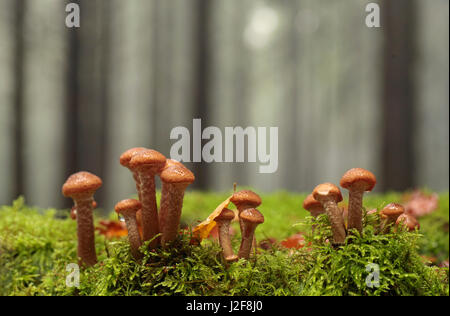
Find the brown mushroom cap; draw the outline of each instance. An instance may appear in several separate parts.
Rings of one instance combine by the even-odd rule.
[[[140,151],[133,155],[129,162],[129,168],[133,169],[137,169],[142,167],[146,167],[153,168],[157,171],[164,167],[166,161],[166,157],[157,151],[152,149],[148,149],[143,151]]]
[[[73,197],[82,194],[93,194],[97,189],[101,187],[103,181],[99,177],[91,173],[83,171],[71,175],[62,186],[62,192],[65,197]]]
[[[187,168],[181,165],[175,164],[163,169],[160,174],[160,177],[163,182],[170,183],[186,183],[190,184],[190,183],[194,182],[195,178],[194,174]]]
[[[356,189],[366,191],[371,191],[374,187],[376,183],[376,178],[374,174],[367,170],[362,168],[352,168],[345,173],[342,177],[340,181],[341,187],[348,189]]]
[[[244,205],[244,204],[252,207],[256,207],[260,205],[262,201],[261,200],[260,196],[254,192],[250,190],[243,190],[233,194],[230,200],[231,202],[237,206],[240,205]]]
[[[391,203],[387,205],[380,211],[380,216],[383,218],[388,218],[388,217],[397,219],[397,217],[404,213],[405,209],[404,208],[401,204],[395,203]]]
[[[312,194],[309,194],[303,202],[303,207],[304,209],[309,211],[316,208],[322,208],[322,204],[314,198]]]
[[[178,166],[185,167],[182,163],[176,160],[172,159],[166,159],[166,162],[164,167],[163,170],[167,168],[175,165]]]
[[[403,213],[405,214],[401,214],[397,219],[395,224],[398,226],[398,225],[402,224],[406,226],[406,228],[410,231],[414,231],[417,227],[418,229],[420,228],[420,224],[419,223],[415,217],[409,214]]]
[[[218,216],[216,216],[214,220],[217,222],[218,221],[223,221],[221,220],[228,221],[226,220],[230,221],[234,219],[235,217],[235,212],[227,208],[224,208],[220,213]]]
[[[138,153],[149,149],[142,147],[135,147],[130,149],[129,149],[123,153],[120,157],[119,161],[121,165],[128,168],[129,167],[129,163],[133,156]]]
[[[122,214],[130,212],[136,213],[138,211],[142,208],[142,206],[141,202],[135,199],[126,199],[119,202],[115,205],[115,212],[119,214]]]
[[[241,212],[239,216],[243,221],[248,222],[255,224],[260,224],[264,222],[264,217],[257,209],[253,208],[248,208],[250,209],[245,209],[245,210]]]
[[[337,203],[343,200],[343,198],[341,192],[337,186],[331,183],[323,183],[318,185],[314,188],[314,189],[312,194],[314,198],[315,199],[319,201],[324,198],[327,197],[332,197],[336,202]]]

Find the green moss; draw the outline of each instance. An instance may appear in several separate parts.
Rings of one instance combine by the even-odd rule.
[[[56,219],[69,211],[47,210],[43,211],[26,206],[22,198],[15,201],[12,206],[0,207],[0,295],[448,295],[448,270],[425,265],[419,254],[448,259],[448,193],[440,196],[440,209],[421,220],[421,234],[401,231],[387,235],[375,235],[373,225],[379,219],[369,216],[363,237],[353,237],[352,242],[336,250],[322,241],[330,237],[330,229],[325,215],[319,219],[314,235],[308,233],[309,247],[298,250],[285,249],[276,246],[266,251],[260,250],[259,254],[248,261],[242,260],[227,266],[222,260],[220,248],[216,242],[206,240],[199,246],[189,245],[190,236],[181,236],[169,250],[159,249],[155,252],[146,252],[142,263],[132,261],[126,239],[108,241],[102,236],[96,236],[96,246],[99,262],[96,266],[81,271],[79,287],[66,287],[67,263],[76,263],[76,223],[69,219]],[[260,208],[266,220],[257,230],[258,239],[274,237],[280,240],[300,230],[310,232],[311,218],[304,219],[309,214],[300,207],[305,195],[280,192],[263,196],[263,204]],[[207,217],[218,204],[227,198],[227,194],[191,192],[186,194],[182,220],[186,224],[192,226]],[[368,196],[365,200],[366,208],[381,207],[391,201],[398,201],[400,196],[395,193],[384,196]],[[366,279],[369,273],[366,268],[370,263],[380,265],[380,286],[371,288],[366,285]],[[240,237],[236,236],[233,241],[236,250],[239,245]]]

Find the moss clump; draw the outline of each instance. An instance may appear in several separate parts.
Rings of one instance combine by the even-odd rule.
[[[314,235],[309,234],[307,246],[298,250],[286,249],[276,246],[261,252],[249,261],[241,260],[228,266],[222,261],[220,248],[216,242],[204,240],[200,246],[190,245],[189,235],[183,235],[167,250],[159,249],[154,252],[145,251],[143,262],[137,263],[132,259],[126,239],[110,241],[99,235],[96,236],[96,245],[99,261],[97,265],[81,271],[79,287],[66,287],[66,279],[70,272],[65,269],[68,263],[76,263],[76,223],[69,219],[57,219],[58,210],[41,211],[25,206],[23,199],[19,199],[11,205],[0,208],[0,295],[448,295],[448,269],[426,266],[417,251],[427,242],[420,234],[401,231],[385,235],[377,235],[374,230],[378,220],[377,216],[367,216],[363,237],[354,236],[349,243],[335,250],[325,240],[330,238],[331,232],[326,216],[319,217]],[[202,203],[201,194],[196,192],[196,203],[187,194],[185,220],[189,217],[194,206],[203,203],[205,208],[213,209],[222,198],[208,193]],[[277,227],[277,215],[269,210],[269,218],[274,218],[258,228],[260,236],[283,238],[289,235],[275,235],[283,230]],[[365,271],[368,264],[379,265],[380,283],[378,287],[367,287],[366,279],[371,271]],[[282,209],[288,214],[295,198],[300,206],[301,200],[295,196],[288,198],[288,206]],[[271,209],[276,200],[273,196],[263,197],[267,209]],[[438,242],[431,250],[446,255]],[[308,218],[301,230],[308,230],[313,220]],[[288,232],[300,230],[290,222]],[[233,241],[236,250],[240,241],[238,235]],[[424,221],[422,225],[425,234],[429,233]],[[448,205],[447,215],[442,218],[448,222]]]

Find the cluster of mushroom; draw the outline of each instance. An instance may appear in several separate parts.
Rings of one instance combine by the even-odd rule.
[[[340,189],[335,185],[331,183],[325,183],[317,185],[311,194],[307,196],[303,203],[303,208],[309,211],[314,218],[324,213],[328,216],[331,226],[333,238],[332,244],[336,246],[344,244],[347,235],[353,231],[357,231],[362,235],[363,221],[363,194],[372,190],[376,183],[376,177],[370,171],[360,168],[352,168],[343,175],[340,181],[340,186],[349,191],[349,199],[347,225],[346,225],[343,210],[338,205],[343,199]],[[405,213],[402,205],[394,203],[393,202],[380,211],[380,217],[382,220],[380,231],[387,232],[392,223],[406,225],[407,229],[411,231],[418,227],[418,223],[416,219],[410,215]]]
[[[132,173],[135,181],[139,200],[131,199],[122,200],[115,205],[115,211],[124,218],[127,227],[132,256],[138,261],[143,255],[139,250],[143,242],[149,241],[149,248],[153,249],[161,245],[165,246],[176,239],[178,232],[185,189],[195,180],[194,174],[181,163],[167,158],[156,150],[139,147],[127,150],[120,157],[120,164],[128,168]],[[71,175],[64,184],[62,190],[64,196],[71,197],[74,201],[75,205],[71,213],[72,218],[77,218],[78,250],[78,256],[84,265],[91,266],[97,262],[94,239],[94,229],[92,211],[95,205],[93,198],[94,193],[103,184],[100,178],[88,172],[83,171]],[[155,184],[155,176],[159,176],[162,182],[162,192],[159,213],[157,206]],[[137,222],[138,212],[142,220],[142,236],[140,235]]]
[[[261,199],[259,195],[249,190],[243,190],[233,194],[230,200],[236,207],[238,211],[238,215],[241,233],[241,243],[237,256],[233,251],[229,229],[232,221],[236,216],[235,212],[225,207],[214,220],[217,222],[219,231],[219,242],[222,248],[224,259],[228,262],[232,262],[236,261],[240,258],[248,259],[252,250],[252,246],[256,244],[254,234],[257,226],[264,222],[264,216],[256,209],[261,203]]]

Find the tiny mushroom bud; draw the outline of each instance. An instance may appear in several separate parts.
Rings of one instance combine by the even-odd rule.
[[[154,150],[149,149],[147,150],[141,151],[133,155],[129,163],[130,169],[135,170],[137,173],[140,181],[140,185],[142,208],[143,240],[146,241],[153,239],[149,246],[151,250],[158,245],[160,239],[154,238],[159,232],[159,223],[155,187],[155,175],[158,174],[165,164],[166,160],[165,156]]]
[[[137,171],[131,168],[129,164],[132,157],[136,154],[143,151],[147,150],[146,148],[142,147],[135,147],[126,151],[120,156],[119,161],[121,165],[127,168],[131,171],[136,184],[136,188],[138,195],[140,202],[141,200],[140,178]]]
[[[224,208],[218,216],[213,220],[218,223],[219,235],[219,242],[223,250],[223,255],[224,259],[228,262],[235,261],[239,258],[234,254],[232,247],[231,240],[229,232],[230,226],[231,221],[235,218],[235,212],[227,208]]]
[[[420,225],[417,219],[413,216],[409,214],[405,213],[402,213],[397,219],[395,224],[397,225],[395,226],[403,226],[410,232],[415,230],[417,229],[415,228],[420,229]]]
[[[128,199],[118,202],[115,206],[115,210],[118,214],[122,215],[125,220],[126,225],[128,233],[128,237],[131,249],[131,253],[136,260],[142,259],[142,254],[139,250],[141,243],[141,239],[139,233],[136,216],[136,213],[141,209],[142,205],[138,200],[132,199]]]
[[[166,168],[159,174],[162,182],[161,203],[161,213],[164,215],[161,223],[161,230],[162,234],[161,239],[161,244],[164,245],[176,239],[178,233],[182,209],[183,203],[184,193],[188,185],[195,181],[195,175],[187,168],[181,165],[175,164]]]
[[[325,211],[321,203],[315,199],[314,198],[312,194],[309,194],[303,202],[303,208],[311,213],[311,216],[316,217],[321,214],[325,213]]]
[[[79,172],[72,175],[67,179],[62,188],[62,192],[65,197],[71,197],[74,201],[77,212],[76,219],[77,217],[78,254],[81,263],[87,266],[91,266],[97,263],[97,260],[95,248],[95,239],[93,217],[92,213],[93,205],[93,196],[96,190],[99,189],[102,184],[102,180],[94,174],[87,172]]]
[[[325,213],[325,211],[321,203],[315,199],[314,198],[312,194],[309,194],[303,202],[303,208],[308,211],[309,211],[311,215],[315,218],[321,214]],[[312,232],[314,232],[316,227],[315,223],[312,227]]]
[[[358,230],[361,235],[362,231],[362,206],[363,196],[364,192],[371,191],[376,183],[376,179],[373,173],[367,170],[360,168],[354,168],[347,171],[341,178],[340,183],[341,187],[345,188],[349,190],[348,222],[348,230],[354,229]]]
[[[397,220],[399,216],[403,214],[405,210],[403,206],[401,204],[395,203],[391,203],[387,205],[380,211],[380,216],[382,221],[381,226],[381,232],[386,234],[389,230],[389,225],[390,225],[394,224]]]
[[[331,224],[332,231],[333,235],[333,245],[342,245],[345,241],[346,235],[345,226],[341,210],[340,209],[337,204],[338,202],[342,201],[342,196],[340,191],[338,187],[331,183],[324,183],[315,187],[312,194],[314,198],[320,202],[323,206]]]
[[[255,230],[258,225],[264,222],[264,217],[257,209],[253,208],[247,208],[239,214],[239,216],[243,223],[244,227],[240,248],[238,253],[238,257],[248,259],[250,255],[251,250],[254,237]]]

